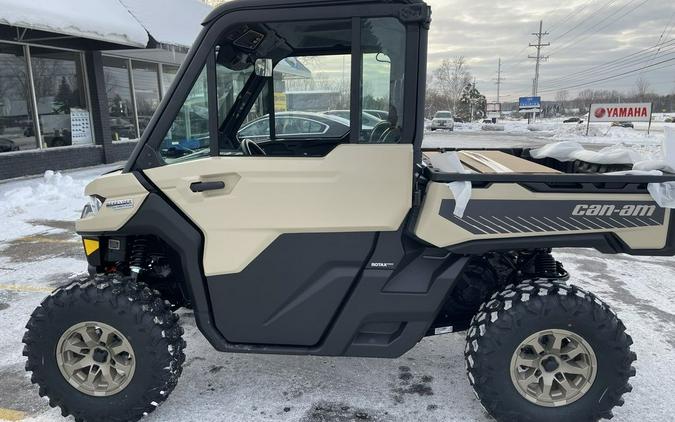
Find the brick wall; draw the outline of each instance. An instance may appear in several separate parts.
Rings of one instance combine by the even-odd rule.
[[[25,176],[41,174],[47,170],[64,170],[97,165],[103,163],[103,146],[93,145],[86,146],[74,146],[54,148],[42,150],[36,150],[6,153],[0,154],[0,180]]]
[[[108,163],[112,163],[122,161],[127,161],[137,144],[137,141],[127,141],[125,142],[114,142],[107,148],[106,153],[106,158]]]

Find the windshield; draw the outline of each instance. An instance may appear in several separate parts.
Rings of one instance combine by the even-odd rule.
[[[452,114],[449,112],[438,112],[435,116],[435,118],[448,119],[452,118]]]
[[[204,69],[196,82],[163,141],[160,150],[161,155],[167,163],[179,162],[194,158],[208,155],[210,149],[207,75]],[[227,116],[253,72],[252,66],[239,71],[231,70],[219,64],[217,69],[219,116],[221,122]]]

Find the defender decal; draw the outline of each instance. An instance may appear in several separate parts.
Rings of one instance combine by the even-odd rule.
[[[132,208],[134,207],[132,199],[125,199],[121,200],[116,200],[110,201],[105,203],[106,207],[115,210],[119,210]]]
[[[473,234],[480,235],[535,233],[590,231],[604,231],[661,226],[665,224],[665,209],[659,207],[652,201],[549,201],[509,200],[473,200],[469,202],[463,218],[459,218],[454,215],[455,200],[443,200],[441,206],[440,215]]]

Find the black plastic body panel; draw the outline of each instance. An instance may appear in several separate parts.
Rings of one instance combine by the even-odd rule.
[[[336,233],[332,234],[298,234],[281,236],[240,273],[216,276],[207,278],[216,326],[228,341],[235,343],[290,345],[295,346],[313,346],[318,344],[338,309],[371,253],[376,237],[375,233]],[[227,259],[227,251],[223,251],[223,259]]]

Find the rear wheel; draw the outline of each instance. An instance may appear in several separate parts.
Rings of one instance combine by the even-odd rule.
[[[626,333],[624,325],[606,304],[593,295],[575,287],[552,281],[529,281],[494,294],[473,319],[468,335],[465,355],[469,379],[478,397],[488,412],[500,421],[594,421],[612,417],[612,409],[623,404],[622,394],[632,391],[628,379],[636,373],[631,364],[637,357],[630,351],[631,339]]]
[[[48,397],[51,407],[60,407],[64,416],[73,415],[76,421],[135,421],[152,411],[166,399],[177,383],[185,357],[183,351],[185,345],[177,317],[157,293],[129,278],[98,276],[94,280],[75,283],[52,293],[33,313],[27,325],[24,354],[28,358],[26,369],[32,372],[31,382],[39,385],[39,395]]]

